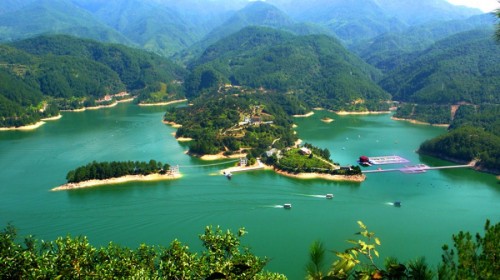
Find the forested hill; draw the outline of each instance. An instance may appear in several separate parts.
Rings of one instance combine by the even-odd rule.
[[[414,59],[406,66],[388,73],[385,79],[381,81],[380,85],[393,95],[394,100],[412,102],[423,104],[455,104],[461,102],[476,104],[487,103],[500,103],[500,97],[498,93],[500,86],[500,46],[494,41],[492,29],[480,29],[457,34],[437,42],[429,48],[413,55]]]
[[[483,28],[490,28],[495,24],[496,20],[495,16],[491,14],[483,14],[471,17],[465,20],[457,20],[434,22],[422,25],[414,26],[399,32],[388,32],[360,43],[355,46],[351,46],[350,50],[354,52],[367,62],[386,73],[390,71],[408,64],[413,59],[415,54],[421,52],[430,47],[438,41],[458,33]]]
[[[149,52],[116,44],[104,44],[96,41],[76,38],[64,35],[53,35],[51,36],[41,36],[16,42],[11,44],[14,47],[34,55],[43,56],[49,55],[77,57],[94,61],[107,66],[119,75],[123,83],[127,86],[127,90],[137,90],[142,89],[146,86],[158,81],[167,82],[177,79],[181,79],[185,73],[183,69],[169,60]]]
[[[382,100],[387,100],[391,97],[372,81],[380,77],[380,72],[346,50],[336,39],[322,35],[296,36],[290,33],[263,27],[248,27],[208,47],[200,58],[193,64],[191,73],[186,82],[186,90],[189,97],[194,97],[202,93],[217,91],[221,85],[227,84],[267,90],[284,93],[293,93],[299,95],[299,99],[304,100],[313,107],[325,107],[331,109],[364,110],[368,106],[373,106]]]
[[[57,113],[59,109],[72,109],[96,105],[96,101],[109,94],[114,94],[124,91],[137,95],[142,99],[147,99],[162,87],[167,88],[164,93],[165,98],[184,95],[178,84],[185,74],[184,70],[166,59],[147,52],[118,45],[104,44],[89,40],[75,38],[63,35],[54,36],[43,36],[14,43],[10,45],[0,45],[0,126],[19,126],[34,123],[42,117],[52,116]]]

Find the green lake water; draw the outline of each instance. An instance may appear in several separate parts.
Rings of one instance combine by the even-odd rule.
[[[267,171],[235,174],[230,182],[216,173],[221,169],[233,165],[224,161],[204,162],[185,155],[186,146],[173,138],[174,129],[160,122],[166,107],[140,107],[129,104],[121,104],[114,108],[92,111],[64,113],[62,119],[49,122],[37,130],[0,132],[0,223],[3,227],[10,221],[18,228],[21,236],[31,234],[40,239],[51,240],[66,234],[87,236],[95,246],[105,245],[110,241],[134,248],[142,243],[168,246],[175,237],[195,250],[202,248],[198,237],[207,225],[217,225],[234,231],[243,226],[249,233],[241,241],[257,255],[269,257],[271,261],[266,269],[286,274],[291,279],[304,279],[308,248],[314,240],[321,240],[329,250],[340,251],[348,247],[347,239],[358,238],[353,234],[359,230],[356,221],[361,220],[381,239],[381,261],[387,256],[396,256],[403,262],[423,255],[433,265],[440,261],[441,246],[446,243],[451,244],[451,235],[461,230],[481,232],[486,219],[500,222],[500,185],[494,176],[465,169],[435,170],[420,174],[386,173],[368,174],[365,183],[355,183],[292,179]],[[390,120],[390,115],[354,116],[339,116],[320,110],[311,118],[296,119],[298,136],[305,141],[330,150],[334,161],[344,165],[355,164],[360,155],[374,156],[399,155],[410,160],[412,164],[424,163],[430,166],[453,164],[414,153],[422,141],[444,133],[446,129]],[[179,166],[184,178],[174,181],[130,183],[63,192],[51,192],[50,189],[64,183],[67,171],[92,161],[149,160],[149,158]],[[327,124],[319,120],[327,115],[336,121]],[[291,211],[280,208],[283,203],[293,203]],[[395,201],[402,201],[402,207],[398,208],[390,204]],[[331,201],[324,198],[327,192],[335,195]],[[382,168],[399,167],[391,164]]]

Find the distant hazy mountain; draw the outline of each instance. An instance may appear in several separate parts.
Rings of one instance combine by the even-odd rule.
[[[0,14],[0,42],[12,41],[35,36],[40,34],[51,33],[67,34],[76,36],[104,41],[126,44],[132,44],[132,42],[105,24],[96,19],[92,14],[76,6],[69,1],[63,0],[36,0],[20,3],[23,1],[7,0],[7,2],[2,1],[1,7],[8,6],[11,10],[9,13]],[[9,6],[10,3],[14,6]]]
[[[42,34],[66,34],[108,42],[113,42],[131,45],[136,45],[148,50],[167,56],[191,45],[229,17],[232,13],[228,10],[220,9],[221,2],[210,8],[203,8],[200,1],[191,0],[187,1],[126,0],[111,0],[107,1],[95,0],[1,0],[0,5],[0,42],[13,41]],[[190,2],[193,6],[187,6]]]
[[[36,0],[3,0],[1,1],[0,2],[0,15],[4,14],[5,13],[9,13],[17,10],[27,5]]]
[[[205,47],[247,26],[267,26],[289,31],[298,34],[334,34],[350,47],[355,46],[361,42],[388,33],[401,32],[410,27],[425,23],[465,18],[481,11],[451,5],[445,0],[358,0],[354,1],[338,0],[276,0],[258,1],[236,0],[55,0],[1,0],[0,5],[0,42],[12,41],[48,33],[68,34],[108,42],[114,42],[137,46],[165,56],[170,56],[183,50],[184,62],[186,57],[194,57]]]
[[[405,66],[400,69],[396,69],[387,74],[386,78],[381,81],[380,85],[394,96],[395,100],[414,102],[424,104],[456,104],[462,102],[475,104],[490,103],[496,104],[500,103],[500,97],[498,93],[500,88],[500,46],[493,40],[493,28],[468,31],[451,36],[437,42],[427,49],[412,55],[413,59]]]
[[[297,2],[289,12],[298,20],[314,22],[325,26],[331,30],[343,41],[349,45],[357,42],[363,39],[374,37],[380,34],[391,31],[401,31],[407,26],[395,17],[385,13],[383,9],[372,0],[343,1],[343,0],[315,0],[304,2]]]
[[[145,49],[167,56],[171,55],[175,52],[192,44],[201,37],[196,26],[186,21],[173,10],[161,5],[148,1],[135,0],[105,1],[98,3],[90,2],[83,0],[86,8],[102,21]],[[82,1],[80,0],[73,0],[76,2]]]
[[[365,101],[369,102],[385,100],[391,97],[376,85],[373,81],[380,73],[357,57],[348,52],[336,39],[323,35],[296,36],[290,33],[262,27],[248,27],[227,37],[208,47],[204,53],[196,62],[190,77],[186,81],[187,95],[196,96],[216,84],[225,83],[253,88],[260,88],[285,93],[289,92],[299,94],[301,99],[306,101],[312,106],[320,106],[332,109],[347,108],[353,105],[356,100],[361,103]]]
[[[481,14],[479,10],[450,5],[446,0],[358,0],[354,1],[338,0],[311,0],[307,1],[293,0],[270,0],[267,2],[274,3],[288,13],[295,19],[303,21],[309,21],[321,24],[329,28],[342,40],[349,45],[355,44],[364,39],[368,39],[384,33],[401,31],[410,26],[420,24],[436,21],[442,21],[456,19],[463,19],[475,14]]]
[[[205,48],[221,39],[239,31],[244,28],[250,26],[260,26],[269,27],[290,32],[298,35],[319,34],[323,34],[334,35],[329,30],[313,23],[298,23],[290,18],[288,15],[274,6],[263,2],[253,2],[236,12],[227,20],[219,26],[215,28],[200,41],[187,50],[183,52],[179,55],[180,59],[184,61],[191,58],[195,58],[201,54]]]
[[[481,14],[481,10],[466,7],[464,6],[456,6],[445,0],[374,0],[387,14],[392,15],[407,24],[412,26],[437,21],[447,21],[457,19],[464,19],[474,15]]]
[[[274,6],[263,2],[254,2],[249,4],[244,8],[238,11],[230,18],[220,26],[216,28],[205,37],[217,40],[238,31],[247,26],[264,26],[289,31],[298,35],[321,34],[329,33],[328,30],[316,25],[299,23],[290,18],[288,15]]]

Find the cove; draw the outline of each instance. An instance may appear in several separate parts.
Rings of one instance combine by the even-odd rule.
[[[184,155],[187,145],[177,142],[172,135],[175,129],[161,122],[166,107],[141,107],[130,104],[120,104],[113,108],[81,112],[65,112],[60,120],[50,122],[33,131],[0,131],[0,222],[3,228],[10,221],[19,229],[20,237],[32,233],[37,239],[51,240],[64,235],[86,235],[94,245],[106,245],[109,241],[134,248],[143,243],[167,246],[175,237],[194,250],[202,248],[198,236],[208,224],[235,231],[244,226],[249,233],[242,240],[256,255],[270,257],[270,262],[266,269],[286,274],[289,279],[304,279],[309,247],[314,240],[321,240],[327,249],[341,251],[350,245],[344,240],[357,238],[357,219],[362,221],[382,240],[380,264],[386,257],[394,256],[403,262],[423,255],[432,266],[439,262],[442,244],[451,244],[451,235],[461,230],[480,232],[487,218],[496,224],[500,219],[500,213],[497,206],[500,199],[500,186],[495,176],[466,169],[435,170],[420,174],[387,173],[369,174],[365,182],[356,183],[293,179],[268,171],[237,173],[230,182],[218,174],[221,169],[232,166],[232,162],[226,160],[207,162]],[[447,165],[451,163],[415,154],[420,142],[445,132],[443,128],[412,124],[391,120],[390,115],[340,116],[324,111],[317,111],[312,117],[296,119],[298,137],[317,146],[330,149],[333,160],[342,164],[355,164],[359,156],[400,155],[415,164],[423,163],[432,166]],[[180,166],[183,178],[176,181],[138,182],[63,192],[51,192],[50,189],[64,183],[67,171],[92,161],[146,160],[153,159]],[[293,203],[291,210],[279,208],[285,203]],[[402,201],[400,209],[389,204],[395,201]],[[324,199],[326,193],[334,193],[334,199]],[[327,117],[335,120],[327,124],[320,119]]]

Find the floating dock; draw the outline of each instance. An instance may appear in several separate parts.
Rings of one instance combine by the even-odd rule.
[[[406,159],[396,155],[392,155],[394,156],[383,156],[373,157],[369,157],[369,163],[373,164],[374,165],[395,164],[398,164],[409,163],[410,161]]]
[[[420,165],[410,166],[406,166],[402,168],[390,169],[382,169],[380,168],[376,170],[371,170],[363,171],[363,173],[374,173],[389,172],[393,172],[397,171],[402,172],[408,174],[414,174],[423,173],[429,170],[451,169],[458,168],[471,168],[474,166],[470,165],[458,165],[446,166],[430,167],[424,164],[418,164]]]

